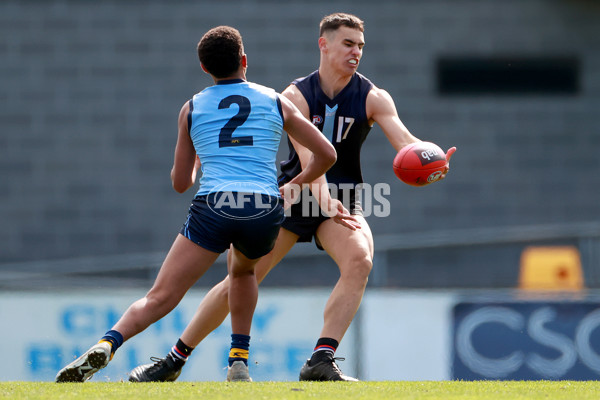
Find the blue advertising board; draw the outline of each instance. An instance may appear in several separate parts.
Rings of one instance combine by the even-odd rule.
[[[600,302],[527,302],[472,303],[468,302],[457,303],[453,309],[453,318],[452,379],[467,380],[497,379],[508,380],[596,380],[600,378]]]

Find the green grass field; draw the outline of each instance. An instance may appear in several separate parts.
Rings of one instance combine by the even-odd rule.
[[[57,400],[61,399],[118,399],[137,400],[160,399],[164,400],[179,399],[243,399],[247,400],[294,399],[352,400],[357,399],[377,400],[382,399],[429,399],[433,400],[462,399],[484,400],[489,399],[542,399],[546,400],[559,399],[571,400],[588,399],[600,400],[600,381],[485,381],[387,382],[349,383],[331,382],[264,382],[246,383],[200,382],[154,383],[135,384],[122,382],[106,383],[67,383],[59,384],[48,382],[0,382],[0,398]]]

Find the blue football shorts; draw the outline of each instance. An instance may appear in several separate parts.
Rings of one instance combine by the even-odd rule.
[[[284,219],[283,202],[282,198],[258,193],[224,192],[218,192],[195,197],[189,209],[188,218],[179,232],[184,236],[205,249],[218,253],[222,253],[232,245],[250,259],[255,259],[263,256],[270,252],[274,246],[281,225]]]

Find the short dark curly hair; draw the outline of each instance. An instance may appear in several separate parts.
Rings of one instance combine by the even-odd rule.
[[[322,36],[325,32],[330,31],[334,31],[338,29],[342,26],[344,26],[364,32],[364,23],[361,19],[354,15],[345,13],[335,13],[326,16],[321,20],[320,25],[320,30],[319,35]]]
[[[240,66],[242,57],[244,53],[242,37],[240,33],[237,29],[227,26],[219,26],[209,30],[201,39],[197,46],[198,56],[201,63],[209,73],[217,78],[225,78],[230,76],[236,72]]]

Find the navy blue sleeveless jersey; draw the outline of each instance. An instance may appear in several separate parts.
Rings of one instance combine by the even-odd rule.
[[[301,92],[308,104],[312,122],[335,147],[337,154],[337,161],[326,173],[327,182],[332,184],[349,183],[356,185],[363,182],[360,161],[360,150],[371,128],[366,112],[366,98],[373,85],[368,79],[359,73],[355,73],[346,87],[332,99],[325,95],[320,86],[318,70],[305,77],[292,82]],[[301,172],[301,166],[299,158],[294,148],[288,138],[289,154],[289,159],[281,163],[281,174],[279,178],[279,184],[288,182]]]

